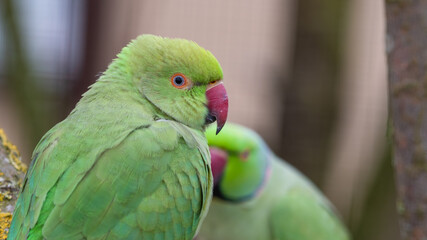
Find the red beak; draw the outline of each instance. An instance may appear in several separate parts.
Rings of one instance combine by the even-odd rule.
[[[227,163],[228,154],[224,151],[220,149],[214,147],[210,147],[209,150],[210,150],[211,158],[211,167],[214,180],[214,184],[216,185],[220,179],[221,176]]]
[[[216,135],[220,132],[226,121],[228,113],[228,99],[226,91],[224,86],[221,81],[211,87],[206,91],[206,95],[208,102],[208,106],[209,112],[206,118],[206,123],[211,123],[217,120],[217,128]]]

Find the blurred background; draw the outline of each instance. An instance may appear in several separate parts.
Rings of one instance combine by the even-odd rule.
[[[222,65],[230,103],[229,120],[251,127],[263,136],[276,154],[294,165],[305,174],[331,199],[356,239],[371,240],[385,239],[392,240],[399,239],[395,202],[394,178],[387,139],[387,73],[385,55],[385,31],[383,0],[332,0],[328,1],[292,0],[226,0],[208,1],[186,0],[179,1],[117,0],[63,0],[0,0],[0,126],[21,151],[24,160],[28,163],[33,149],[43,134],[56,123],[65,118],[87,88],[107,66],[123,46],[138,35],[145,33],[190,39],[212,52]]]

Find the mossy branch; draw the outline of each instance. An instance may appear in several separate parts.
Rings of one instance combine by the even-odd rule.
[[[16,146],[9,142],[3,130],[0,127],[0,240],[6,240],[8,232],[17,198],[19,194],[20,190],[27,168],[25,164],[21,162],[21,158]]]

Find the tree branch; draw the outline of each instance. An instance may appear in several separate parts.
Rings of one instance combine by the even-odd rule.
[[[19,194],[22,183],[27,169],[26,165],[21,162],[21,158],[16,146],[9,142],[3,130],[0,127],[0,240],[4,240],[6,239],[12,217],[17,198]]]
[[[397,203],[400,220],[400,228],[403,239],[427,239],[427,233],[427,140],[427,121],[426,117],[427,109],[427,30],[427,2],[419,0],[405,1],[387,1],[386,5],[387,27],[387,43],[389,71],[389,95],[391,103],[391,114],[394,130],[394,161],[397,180],[397,186],[398,198]]]

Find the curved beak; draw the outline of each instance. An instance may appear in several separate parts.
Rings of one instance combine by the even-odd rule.
[[[214,180],[214,185],[216,185],[220,179],[221,176],[227,163],[228,157],[228,153],[220,149],[214,147],[210,147],[209,150],[210,150],[211,158],[211,167]]]
[[[208,106],[209,112],[206,118],[206,122],[207,124],[217,121],[217,128],[216,135],[220,132],[226,121],[228,113],[228,98],[227,93],[224,86],[221,81],[209,86],[206,92],[206,96],[208,101]]]

